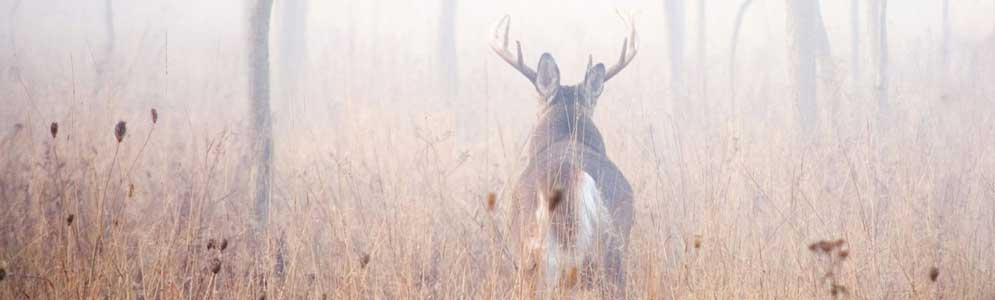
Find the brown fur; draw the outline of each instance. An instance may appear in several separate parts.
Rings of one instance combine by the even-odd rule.
[[[608,157],[602,136],[587,112],[591,112],[590,102],[582,96],[577,86],[562,87],[544,109],[529,141],[528,164],[520,177],[514,190],[514,207],[512,213],[512,231],[527,239],[538,233],[531,228],[537,226],[534,211],[539,204],[536,195],[550,195],[557,191],[563,191],[561,202],[551,214],[552,225],[550,229],[565,233],[573,233],[576,229],[576,209],[579,202],[575,193],[579,177],[584,171],[593,177],[612,218],[612,224],[616,231],[616,238],[609,241],[602,262],[594,262],[604,267],[606,277],[616,290],[624,289],[625,279],[623,260],[633,217],[633,198],[631,186],[625,177]],[[573,245],[576,236],[572,234],[559,234],[564,245]],[[590,274],[584,274],[586,282]]]

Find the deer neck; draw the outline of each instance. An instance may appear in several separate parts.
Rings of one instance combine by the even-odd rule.
[[[591,118],[577,105],[562,103],[552,103],[543,109],[529,142],[530,147],[529,152],[534,155],[542,152],[555,145],[567,145],[578,148],[583,147],[599,153],[605,153],[605,148],[601,134]]]

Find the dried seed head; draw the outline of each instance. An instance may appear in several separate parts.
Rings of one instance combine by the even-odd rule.
[[[124,137],[126,133],[126,122],[122,121],[120,121],[116,124],[114,132],[116,139],[118,143],[122,142]]]
[[[825,242],[820,245],[820,250],[827,253],[833,250],[834,246],[834,244],[830,242]]]
[[[701,236],[696,235],[693,242],[693,247],[696,249],[700,249],[702,243],[701,238]]]
[[[840,239],[838,240],[824,240],[813,243],[808,246],[808,250],[815,252],[829,253],[838,248],[843,248],[841,247],[845,244],[845,240]]]
[[[363,253],[360,258],[360,264],[361,268],[365,268],[367,266],[371,259],[369,254]]]
[[[220,273],[221,267],[221,262],[220,258],[213,258],[211,261],[210,269],[211,273],[216,274]]]
[[[67,226],[71,226],[74,220],[74,214],[69,214],[66,219],[67,225]]]
[[[568,270],[564,271],[563,281],[561,282],[562,286],[567,288],[571,288],[576,285],[578,281],[579,273],[577,267],[573,267]]]
[[[493,211],[495,207],[496,203],[496,195],[493,193],[488,193],[486,203],[488,211]]]
[[[127,196],[128,198],[132,198],[134,194],[135,188],[134,184],[133,183],[129,183],[129,188]]]
[[[228,246],[228,240],[224,238],[223,238],[220,243],[219,248],[220,251],[224,251]]]
[[[152,108],[151,111],[151,119],[154,125],[155,123],[156,125],[158,118],[158,114],[156,109],[154,108]]]
[[[929,278],[932,282],[936,282],[937,278],[938,280],[939,273],[939,269],[936,267],[931,267],[930,271],[929,272]]]
[[[552,211],[562,202],[563,198],[563,192],[561,189],[557,189],[547,196],[548,202],[548,208],[551,212]]]
[[[830,291],[830,294],[834,297],[847,294],[848,292],[847,288],[844,286],[836,284],[833,284]]]
[[[210,250],[215,249],[217,243],[215,239],[209,239],[207,243],[207,249]]]
[[[808,246],[808,249],[813,252],[819,251],[821,249],[821,245],[822,241],[814,243],[813,243]]]
[[[57,122],[52,122],[50,126],[50,132],[53,139],[57,137],[59,126]]]

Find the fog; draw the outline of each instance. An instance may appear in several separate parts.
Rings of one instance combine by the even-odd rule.
[[[38,83],[66,88],[76,75],[77,85],[93,85],[93,67],[108,55],[115,73],[123,73],[113,100],[129,105],[189,107],[190,92],[205,98],[203,86],[214,85],[226,87],[212,91],[227,100],[202,101],[218,109],[245,102],[236,99],[244,97],[244,87],[247,9],[242,1],[149,1],[113,3],[113,37],[111,54],[106,54],[107,37],[104,1],[6,1],[4,6],[2,62],[7,77],[21,78],[25,84]],[[327,108],[327,104],[343,102],[350,87],[370,85],[361,95],[372,103],[391,98],[390,103],[407,104],[415,101],[394,96],[400,94],[430,96],[443,85],[434,74],[439,66],[438,38],[440,2],[368,1],[345,3],[319,1],[308,5],[306,13],[286,14],[277,2],[273,22],[274,57],[279,58],[286,42],[280,27],[289,14],[306,21],[306,32],[293,35],[307,50],[301,66],[274,65],[274,69],[291,68],[305,77],[297,79],[306,92],[301,100],[275,96],[273,106],[291,112],[297,107]],[[642,52],[629,77],[644,82],[667,82],[670,77],[668,35],[663,1],[581,2],[511,1],[498,5],[487,3],[462,3],[457,7],[455,28],[461,107],[480,105],[484,87],[513,93],[506,98],[527,99],[531,91],[488,50],[489,28],[502,14],[513,16],[512,38],[523,41],[525,57],[533,63],[543,51],[553,53],[561,63],[565,82],[579,81],[589,53],[603,61],[614,61],[624,30],[614,10],[638,11],[638,29]],[[896,75],[917,72],[901,62],[936,63],[943,33],[941,0],[911,0],[889,6],[888,27]],[[784,74],[787,48],[785,7],[781,1],[757,1],[747,9],[738,41],[738,66],[747,78],[757,74]],[[952,57],[967,57],[987,43],[994,26],[992,1],[958,1],[951,8]],[[705,77],[724,78],[728,70],[730,41],[739,1],[711,1],[706,3]],[[834,62],[841,70],[850,66],[850,2],[826,0],[821,6]],[[684,67],[691,85],[700,84],[698,60],[697,4],[683,5],[685,22]],[[5,119],[26,115],[45,99],[26,100],[15,79],[2,82],[5,96],[16,104],[3,111]],[[280,110],[276,119],[318,118],[331,112],[325,110],[306,117]],[[519,111],[530,108],[530,101],[507,99]],[[658,98],[665,90],[649,89],[638,98]],[[951,77],[957,77],[970,63],[954,63]],[[862,48],[869,47],[868,32],[862,27]],[[722,81],[712,79],[708,88],[725,87]],[[677,100],[661,98],[654,103],[670,105]],[[867,48],[861,60],[871,60]],[[630,90],[631,86],[618,86],[614,90]],[[167,85],[177,90],[166,96]],[[477,80],[486,73],[489,81]],[[762,66],[750,65],[764,60]]]
[[[628,255],[628,298],[717,298],[762,299],[823,297],[839,283],[853,298],[979,298],[995,296],[995,170],[995,0],[830,0],[416,1],[382,0],[360,1],[275,0],[266,35],[252,36],[255,1],[0,0],[0,225],[0,297],[31,297],[190,298],[202,295],[241,299],[260,294],[281,298],[478,298],[516,295],[518,261],[507,254],[511,186],[528,159],[524,149],[541,108],[535,86],[492,51],[496,21],[509,14],[511,51],[518,40],[525,65],[535,68],[543,52],[555,56],[563,86],[583,82],[589,59],[609,65],[617,63],[628,28],[619,16],[633,15],[639,51],[632,63],[606,84],[594,113],[609,155],[633,185],[636,214]],[[237,245],[221,272],[205,273],[204,242],[224,238]],[[853,256],[847,264],[808,253],[808,243],[844,239]],[[115,143],[112,130],[118,121],[128,122],[126,141]],[[76,230],[61,230],[66,215],[77,217]],[[489,193],[498,196],[497,210],[481,205]],[[149,110],[156,109],[158,123],[149,123]],[[924,270],[941,269],[939,281]],[[57,283],[47,289],[36,277]]]

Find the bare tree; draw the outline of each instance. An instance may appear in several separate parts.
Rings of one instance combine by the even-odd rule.
[[[3,74],[14,74],[18,73],[17,45],[16,32],[16,16],[21,4],[21,0],[14,0],[11,7],[8,11],[7,25],[8,33],[9,45],[12,57],[8,62],[4,62],[0,67],[5,67],[0,71],[4,71]],[[15,78],[11,78],[12,81]]]
[[[803,131],[810,133],[814,130],[818,122],[817,87],[817,73],[820,66],[819,60],[821,59],[823,68],[828,67],[829,41],[822,20],[818,0],[787,0],[788,29],[792,51],[791,55],[794,61],[791,66],[795,79],[793,86],[799,113],[799,121]]]
[[[254,164],[253,168],[255,195],[256,229],[259,234],[265,229],[268,221],[273,150],[271,110],[270,105],[270,87],[269,34],[272,5],[272,0],[257,0],[250,9],[249,24],[249,48],[248,55],[249,74],[250,119],[253,133],[252,142]]]
[[[666,17],[669,46],[669,54],[671,77],[670,89],[672,94],[672,98],[683,98],[685,95],[684,76],[684,67],[683,62],[684,58],[685,36],[685,25],[686,27],[685,13],[686,13],[684,0],[664,0],[664,12]]]
[[[951,29],[949,14],[949,0],[942,0],[942,43],[940,51],[941,53],[940,76],[945,80],[950,57]]]
[[[308,53],[307,32],[307,23],[308,9],[307,0],[282,0],[273,4],[279,19],[273,21],[278,28],[276,47],[278,55],[275,59],[274,68],[276,72],[278,85],[276,89],[278,97],[285,98],[284,104],[291,114],[290,121],[294,121],[296,115],[295,110],[298,106],[294,103],[303,103],[302,84],[307,78]]]
[[[441,67],[440,70],[441,74],[440,79],[443,83],[443,87],[446,93],[447,101],[451,101],[453,96],[454,98],[458,92],[458,72],[458,60],[456,50],[455,26],[457,4],[457,0],[442,0],[439,18],[439,55]]]
[[[736,55],[738,39],[742,23],[748,8],[750,7],[754,0],[744,0],[740,5],[737,11],[736,18],[735,18],[733,31],[730,43],[729,73],[730,77],[729,81],[730,101],[730,111],[735,113],[735,92],[736,70]]]
[[[697,56],[697,68],[699,79],[699,95],[700,99],[707,99],[708,82],[707,69],[707,35],[706,4],[706,0],[698,0],[697,17],[697,44],[696,48]]]
[[[949,16],[949,0],[942,0],[942,28],[943,32],[942,43],[942,56],[944,68],[948,62],[949,58],[951,35],[951,26]]]
[[[103,21],[105,37],[102,53],[101,52],[102,57],[96,66],[96,70],[99,75],[103,76],[109,67],[112,54],[114,50],[115,30],[113,19],[114,17],[114,13],[112,0],[104,0],[103,17]]]
[[[854,82],[858,82],[860,79],[860,69],[861,65],[860,62],[861,58],[860,47],[860,19],[859,0],[851,0],[850,15],[851,13],[851,77]]]
[[[877,67],[877,71],[875,91],[879,109],[878,116],[882,117],[890,112],[888,96],[889,75],[888,72],[888,46],[887,23],[887,0],[873,0],[868,2],[869,6],[868,14],[870,31],[872,38],[875,42],[873,43],[875,52],[874,59]]]

